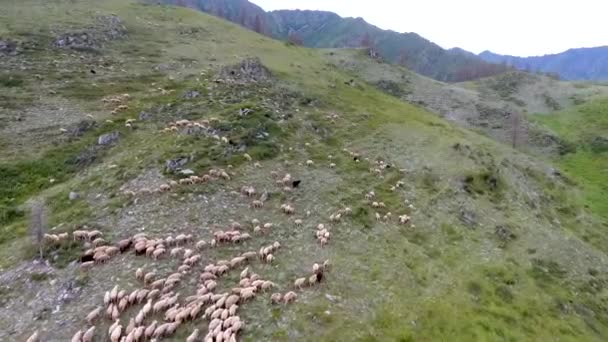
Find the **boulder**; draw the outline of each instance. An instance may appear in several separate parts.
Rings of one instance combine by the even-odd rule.
[[[109,145],[115,142],[119,139],[120,134],[116,131],[108,133],[102,135],[98,137],[98,142],[97,140],[98,145],[103,145],[101,146]]]
[[[185,157],[181,157],[176,159],[167,160],[165,164],[167,172],[175,172],[181,170],[182,167],[189,162],[189,158]]]

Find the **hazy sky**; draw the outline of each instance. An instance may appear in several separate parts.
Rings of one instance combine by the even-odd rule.
[[[458,47],[477,53],[487,49],[497,53],[523,56],[538,55],[561,52],[570,48],[608,45],[608,0],[428,0],[250,0],[266,10],[285,9],[306,9],[325,10],[335,12],[342,16],[355,17],[362,17],[368,22],[381,28],[394,30],[400,32],[415,32],[445,48]]]

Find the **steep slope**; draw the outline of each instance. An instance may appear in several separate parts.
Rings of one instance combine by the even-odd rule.
[[[580,184],[585,191],[585,195],[583,199],[585,205],[601,215],[604,220],[603,225],[608,225],[608,206],[605,199],[608,194],[608,190],[605,185],[608,180],[608,161],[607,157],[608,147],[608,99],[604,98],[549,115],[543,114],[537,114],[531,117],[537,124],[563,139],[567,142],[567,147],[562,154],[555,158],[566,174]]]
[[[549,77],[519,72],[510,72],[470,82],[451,84],[439,82],[419,75],[401,67],[376,61],[361,50],[333,49],[326,52],[325,57],[333,65],[351,74],[361,77],[381,90],[410,103],[418,105],[462,126],[479,131],[499,141],[510,144],[512,137],[511,113],[551,113],[600,98],[608,96],[608,86],[558,81]],[[558,153],[564,142],[554,136],[549,136],[546,131],[535,131],[532,127],[528,133],[527,141],[520,143],[518,147],[533,150],[545,155]]]
[[[566,80],[608,80],[608,46],[601,47],[570,49],[563,53],[532,57],[519,57],[495,54],[489,51],[482,52],[479,56],[489,63],[502,63],[522,70],[555,74]]]
[[[0,341],[23,341],[37,328],[45,341],[67,341],[77,330],[89,328],[84,315],[104,303],[104,294],[116,285],[129,294],[146,286],[134,277],[137,267],[156,274],[162,290],[175,293],[180,308],[200,299],[206,309],[213,304],[192,295],[208,291],[218,294],[234,292],[246,265],[238,258],[224,275],[217,268],[217,282],[200,283],[205,266],[230,264],[235,256],[280,242],[280,248],[272,247],[274,259],[249,258],[249,270],[274,283],[273,293],[297,292],[297,301],[288,305],[271,305],[271,292],[258,291],[254,299],[239,299],[237,314],[245,324],[237,339],[246,341],[467,340],[604,340],[608,334],[605,293],[607,241],[596,216],[578,203],[579,190],[547,164],[447,122],[428,111],[378,91],[363,80],[327,63],[325,51],[289,46],[202,13],[183,8],[144,5],[135,1],[58,1],[26,0],[6,5],[0,13],[1,40],[14,52],[0,58],[1,94],[11,101],[0,110],[4,134],[20,128],[32,146],[10,139],[2,144],[0,188],[3,207],[0,254]],[[45,262],[33,261],[38,253],[36,241],[28,237],[23,205],[30,198],[46,199],[50,234],[98,229],[109,245],[145,232],[154,251],[167,249],[153,259],[130,248],[87,270],[79,259],[94,242],[50,239],[41,246]],[[181,243],[202,259],[189,270],[182,268],[179,284],[166,286],[167,280],[185,262],[171,237],[187,233],[217,246],[198,248],[187,239]],[[211,321],[195,315],[193,320],[179,320],[178,329],[162,340],[183,341],[196,327],[205,335]],[[330,264],[310,287],[294,287],[296,278],[312,276],[313,264],[329,259]],[[144,301],[113,312],[124,329],[145,305]],[[251,237],[227,244],[222,232],[237,226]],[[104,317],[95,321],[97,340],[106,340],[112,321]],[[166,311],[144,315],[144,325],[165,321]],[[315,235],[321,223],[328,229],[323,246]],[[188,185],[188,169],[207,180]],[[289,172],[296,183],[278,182],[272,171],[283,177]],[[282,203],[296,208],[290,216],[281,210]],[[229,177],[213,177],[213,170],[223,169]],[[254,219],[274,225],[256,229]],[[245,195],[250,185],[258,192],[253,196]],[[264,199],[263,207],[257,208],[252,201]],[[155,191],[168,184],[171,191]]]
[[[420,74],[442,81],[455,82],[493,75],[507,70],[502,66],[485,62],[473,54],[460,49],[446,50],[415,33],[400,33],[381,29],[368,23],[361,18],[343,18],[334,13],[319,11],[284,10],[265,13],[258,7],[245,0],[232,0],[228,1],[210,0],[187,1],[163,0],[165,4],[185,5],[224,18],[275,38],[286,40],[291,36],[293,40],[302,42],[305,46],[318,48],[371,47],[385,59],[403,65]]]

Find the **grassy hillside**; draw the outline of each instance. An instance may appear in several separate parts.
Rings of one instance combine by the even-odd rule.
[[[606,182],[608,178],[608,162],[607,158],[608,146],[608,99],[602,99],[550,115],[539,114],[532,116],[532,119],[544,127],[548,128],[558,136],[567,141],[570,147],[557,161],[557,162],[569,177],[573,178],[584,190],[583,200],[586,207],[599,214],[604,220],[604,226],[608,221],[608,205],[605,200],[608,193]]]
[[[270,292],[242,304],[238,313],[245,323],[240,341],[547,340],[602,341],[608,336],[606,257],[608,242],[595,216],[576,200],[580,190],[545,164],[383,92],[360,77],[327,62],[327,52],[301,48],[274,41],[208,15],[181,8],[145,5],[132,1],[26,1],[2,3],[0,38],[20,47],[16,56],[0,57],[0,93],[8,99],[0,110],[3,137],[0,165],[3,213],[0,234],[0,340],[22,340],[38,329],[46,341],[64,341],[87,326],[82,317],[102,302],[103,294],[115,285],[130,291],[142,286],[132,275],[139,266],[168,276],[181,262],[168,256],[156,261],[127,251],[88,272],[80,271],[78,259],[86,247],[74,241],[44,248],[46,263],[35,263],[37,247],[28,235],[25,201],[35,196],[47,199],[48,221],[53,233],[70,232],[85,225],[102,231],[110,244],[144,231],[155,239],[185,233],[210,241],[213,232],[237,221],[254,237],[245,243],[202,250],[202,263],[176,288],[181,300],[194,292],[204,265],[279,241],[282,245],[272,265],[253,260],[250,269],[277,284],[276,292],[298,291],[298,300],[290,305],[270,305]],[[181,176],[166,171],[166,160],[186,158],[185,166],[200,175],[212,168],[226,168],[232,179],[190,186],[179,186],[169,193],[144,193]],[[161,133],[168,123],[181,119],[212,121],[213,132],[227,139],[228,144],[203,134]],[[310,272],[311,264],[327,259],[332,265],[319,285],[298,290],[292,286],[295,279]],[[269,193],[263,209],[252,209],[250,199],[238,194],[244,184]],[[208,322],[201,319],[183,324],[174,335],[162,340],[181,341],[196,327],[206,332]],[[297,189],[283,190],[270,175],[273,169],[302,181]],[[328,245],[321,247],[313,235],[320,222],[329,227],[332,235]],[[218,294],[238,285],[238,268],[219,280]],[[102,98],[126,94],[127,108],[117,114]],[[250,223],[255,218],[275,225],[267,234],[255,234]],[[94,37],[69,48],[59,46],[58,38],[83,36]],[[119,132],[116,143],[100,147],[97,138],[107,132]],[[353,210],[338,223],[330,223],[329,216],[345,206]],[[139,311],[140,306],[127,309],[120,317],[123,327]],[[363,196],[371,190],[386,208],[374,208]],[[99,320],[97,338],[106,338],[110,319]],[[297,210],[292,217],[280,212],[281,203],[292,203]],[[411,225],[399,225],[396,217],[406,214],[412,217]],[[377,160],[383,160],[391,166],[376,174]],[[262,63],[239,64],[245,57],[258,57]],[[360,163],[344,150],[360,152]],[[144,321],[162,320],[162,315],[153,315]],[[303,219],[302,227],[295,226],[294,219]],[[125,119],[137,119],[127,128]],[[70,191],[80,196],[69,200]]]
[[[506,70],[504,66],[488,63],[472,53],[459,49],[445,49],[415,33],[400,33],[393,31],[380,29],[361,18],[343,18],[332,12],[303,10],[282,10],[266,12],[252,2],[245,0],[163,0],[162,3],[191,7],[221,17],[253,30],[281,40],[288,40],[290,36],[302,42],[304,46],[318,48],[358,48],[364,46],[373,47],[376,52],[386,60],[403,65],[420,74],[442,81],[457,82],[495,75]]]
[[[325,58],[333,65],[353,75],[357,75],[384,92],[397,97],[407,102],[420,106],[462,126],[478,131],[499,141],[511,143],[511,124],[510,113],[550,113],[573,107],[600,98],[608,96],[608,87],[599,84],[564,82],[545,77],[519,72],[510,72],[475,81],[451,84],[436,81],[412,72],[404,68],[387,63],[379,63],[371,58],[362,50],[335,49],[326,51]],[[548,154],[554,154],[562,147],[561,142],[545,132],[531,131],[529,139],[519,147]]]

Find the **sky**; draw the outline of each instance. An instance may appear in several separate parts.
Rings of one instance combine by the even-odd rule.
[[[561,52],[570,48],[589,47],[608,45],[608,22],[606,18],[608,11],[608,1],[602,0],[423,0],[250,0],[266,10],[287,9],[301,9],[324,10],[334,12],[344,17],[362,17],[368,22],[383,29],[389,29],[400,32],[415,32],[445,48],[459,47],[478,54],[486,49],[496,53],[520,56],[534,56]]]

